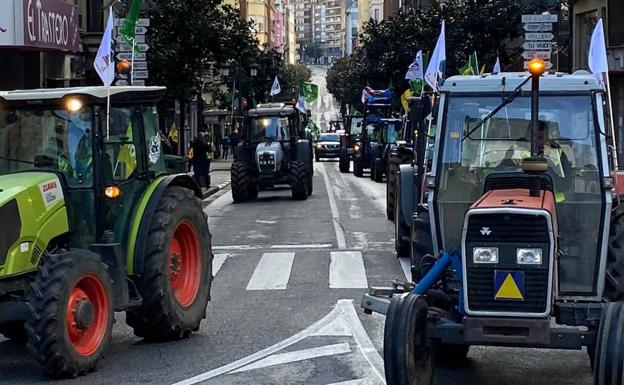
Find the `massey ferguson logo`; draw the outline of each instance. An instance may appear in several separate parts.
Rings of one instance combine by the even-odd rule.
[[[485,236],[489,236],[491,233],[491,231],[489,227],[482,227],[480,231],[481,234]]]
[[[57,187],[57,183],[54,181],[46,183],[42,187],[42,192],[48,192],[49,190],[56,189]]]

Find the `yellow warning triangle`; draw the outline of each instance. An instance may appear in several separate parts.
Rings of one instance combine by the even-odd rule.
[[[509,273],[500,287],[498,291],[495,296],[496,299],[515,299],[524,300],[523,296],[513,278],[511,273]]]

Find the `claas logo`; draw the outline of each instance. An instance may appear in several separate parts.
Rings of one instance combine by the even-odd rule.
[[[43,185],[42,190],[44,192],[46,192],[53,189],[57,188],[57,183],[54,181],[50,182],[49,182]]]

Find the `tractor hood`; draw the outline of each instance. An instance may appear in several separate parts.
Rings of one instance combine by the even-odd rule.
[[[256,162],[258,169],[261,173],[272,173],[280,169],[283,157],[283,153],[281,143],[277,141],[270,141],[268,142],[263,142],[257,145],[255,153]]]
[[[30,196],[33,200],[33,204],[41,203],[46,208],[51,206],[64,200],[63,193],[59,179],[55,174],[43,172],[24,172],[4,175],[0,175],[0,207],[27,190],[32,190],[36,187],[39,191],[40,195]]]

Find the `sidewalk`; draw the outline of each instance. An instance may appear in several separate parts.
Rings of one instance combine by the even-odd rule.
[[[202,187],[203,195],[203,199],[205,199],[230,185],[230,170],[232,159],[230,156],[227,160],[220,159],[214,160],[211,163],[210,173],[211,179],[211,186],[207,189]]]

